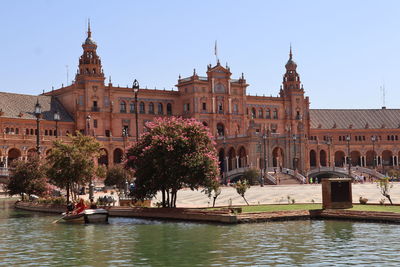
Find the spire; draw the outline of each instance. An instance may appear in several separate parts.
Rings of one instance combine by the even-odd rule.
[[[286,65],[285,66],[287,70],[296,70],[297,66],[297,65],[293,60],[292,47],[290,43],[290,45],[289,58]]]
[[[87,32],[88,38],[91,38],[91,34],[90,21],[90,17],[88,20],[88,31]]]

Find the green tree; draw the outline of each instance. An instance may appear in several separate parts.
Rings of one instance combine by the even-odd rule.
[[[216,150],[209,130],[201,123],[193,119],[187,119],[172,117],[166,118],[158,118],[153,122],[145,124],[147,131],[142,135],[138,143],[127,151],[127,161],[126,166],[133,169],[136,178],[135,183],[134,197],[140,200],[154,197],[160,190],[162,194],[162,207],[176,207],[176,203],[177,191],[184,187],[188,187],[192,190],[196,190],[200,187],[211,188],[217,177],[218,173],[218,162]]]
[[[250,185],[247,180],[242,180],[244,181],[239,180],[235,185],[235,188],[237,192],[245,201],[248,206],[249,204],[246,199],[245,196],[246,191],[250,188]]]
[[[130,183],[132,180],[132,172],[126,169],[121,165],[116,165],[112,167],[111,167],[107,170],[106,177],[103,183],[107,186],[115,186],[119,189],[122,190],[125,186],[126,182]]]
[[[391,204],[392,206],[393,204],[390,195],[390,190],[393,186],[394,185],[390,183],[389,178],[390,177],[386,177],[382,178],[377,181],[377,185],[380,190],[380,192],[383,196],[387,198]]]
[[[249,181],[250,186],[251,185],[255,185],[258,180],[260,176],[259,170],[252,168],[247,170],[243,173],[243,176],[241,180],[245,180]]]
[[[56,140],[50,153],[47,158],[48,164],[47,174],[50,182],[59,187],[67,190],[67,201],[69,201],[70,189],[79,186],[84,185],[91,181],[98,173],[100,173],[102,168],[96,165],[94,160],[100,156],[100,143],[90,136],[83,136],[80,132],[76,132],[76,136],[68,135],[70,142],[65,142],[60,140]]]
[[[213,203],[212,207],[215,207],[215,204],[216,200],[221,193],[222,192],[221,190],[220,183],[216,180],[214,180],[208,187],[204,188],[203,192],[207,194],[209,198],[213,198]]]
[[[10,169],[10,182],[6,185],[6,189],[9,195],[21,194],[21,197],[23,193],[30,195],[35,194],[33,195],[43,196],[48,190],[48,185],[45,176],[45,169],[38,156],[29,157],[27,161],[15,161],[12,165]]]

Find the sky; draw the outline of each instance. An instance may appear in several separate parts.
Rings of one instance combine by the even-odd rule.
[[[277,96],[288,57],[290,43],[306,95],[310,97],[311,108],[353,109],[358,108],[382,108],[384,98],[386,108],[400,108],[399,59],[400,31],[400,1],[337,0],[333,1],[255,0],[243,1],[229,0],[133,1],[74,0],[64,1],[38,0],[34,1],[2,0],[0,4],[0,91],[28,94],[37,94],[71,83],[76,72],[79,57],[82,53],[81,45],[86,36],[88,17],[91,21],[92,37],[97,42],[106,78],[110,76],[114,85],[131,86],[134,79],[138,80],[142,88],[173,89],[179,76],[186,77],[192,75],[194,67],[200,76],[206,76],[207,65],[216,63],[214,48],[217,39],[218,55],[222,65],[228,64],[232,73],[232,78],[237,78],[243,73],[249,85],[247,92],[252,95]],[[382,88],[386,88],[384,97]]]

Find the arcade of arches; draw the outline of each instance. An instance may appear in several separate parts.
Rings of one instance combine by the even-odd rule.
[[[362,153],[356,150],[352,150],[349,157],[344,151],[340,150],[335,151],[332,158],[332,161],[330,161],[329,156],[325,150],[319,150],[319,157],[317,157],[317,152],[312,149],[309,152],[309,163],[311,168],[320,167],[330,166],[341,167],[346,167],[350,162],[351,166],[369,167],[390,166],[394,167],[399,165],[400,150],[397,154],[389,150],[379,151],[375,151],[369,150]]]

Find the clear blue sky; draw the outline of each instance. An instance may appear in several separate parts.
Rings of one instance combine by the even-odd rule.
[[[106,76],[112,76],[113,85],[129,86],[135,78],[139,80],[142,87],[171,89],[176,84],[179,73],[184,77],[191,75],[195,67],[199,75],[205,75],[208,63],[215,64],[214,43],[218,39],[218,53],[222,64],[228,63],[235,79],[243,72],[249,84],[248,93],[262,95],[277,95],[288,56],[289,46],[292,42],[294,56],[306,93],[310,98],[312,108],[380,108],[382,104],[381,86],[386,85],[386,107],[391,108],[400,108],[400,87],[399,83],[400,71],[399,55],[400,35],[400,1],[232,1],[213,0],[207,1],[46,1],[28,1],[2,0],[0,12],[0,67],[1,91],[31,94],[38,94],[66,83],[66,64],[72,81],[82,51],[81,44],[85,38],[87,18],[91,18],[93,38],[97,43]]]

